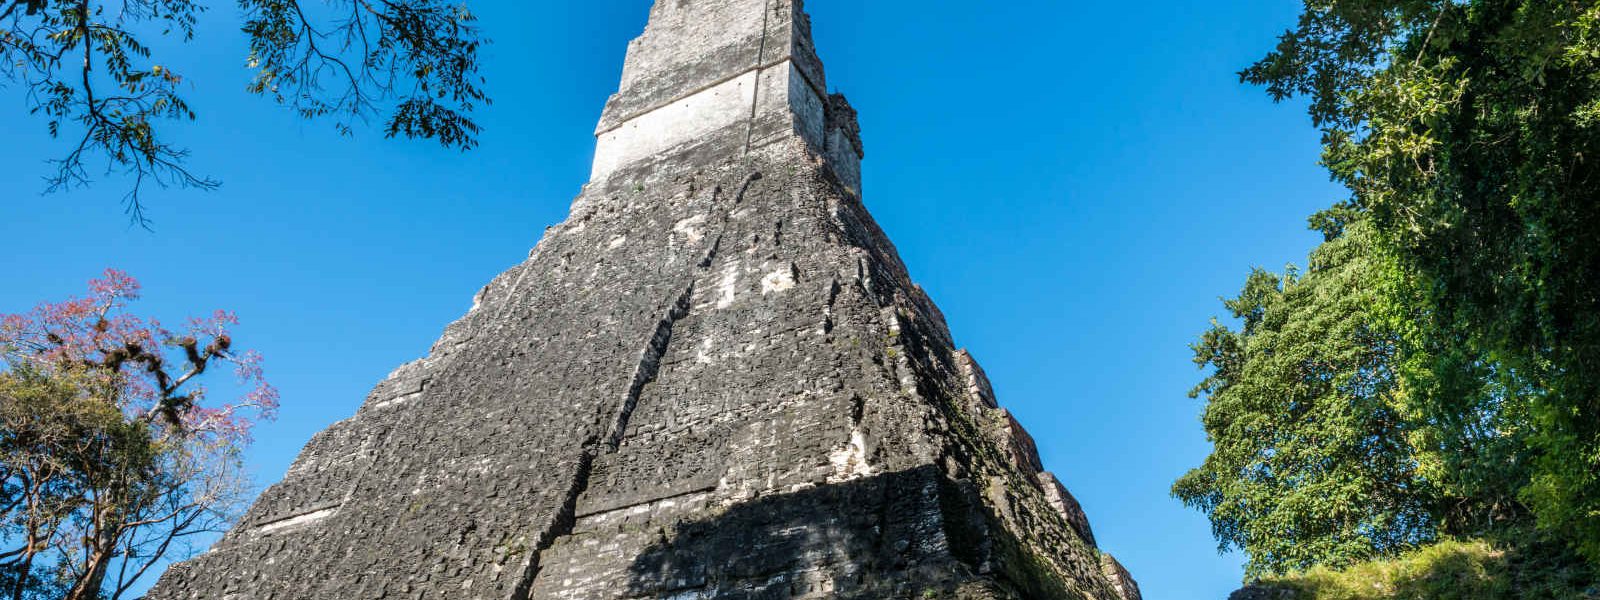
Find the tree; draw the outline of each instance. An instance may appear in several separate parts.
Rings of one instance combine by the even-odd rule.
[[[1417,388],[1438,390],[1431,415],[1445,439],[1472,440],[1480,424],[1459,415],[1504,415],[1527,450],[1524,462],[1497,464],[1545,529],[1567,537],[1600,564],[1600,196],[1600,173],[1600,6],[1592,2],[1512,0],[1307,0],[1298,23],[1263,60],[1241,73],[1243,81],[1265,85],[1274,97],[1308,96],[1312,121],[1323,130],[1324,160],[1335,177],[1350,188],[1354,205],[1369,215],[1378,242],[1402,271],[1415,320],[1404,334],[1417,347],[1487,356],[1487,362],[1455,361],[1457,368],[1406,369]],[[1496,395],[1448,398],[1448,389],[1472,388],[1487,370],[1516,401],[1509,412],[1495,408]],[[1489,437],[1498,439],[1505,430],[1489,429]]]
[[[39,589],[52,587],[66,600],[120,599],[143,576],[194,535],[219,531],[231,522],[245,495],[239,455],[256,420],[272,416],[277,392],[263,381],[257,354],[235,350],[227,330],[237,319],[225,312],[190,321],[181,333],[127,313],[127,305],[138,298],[139,284],[120,272],[108,270],[104,278],[90,282],[91,296],[43,305],[26,315],[8,315],[0,323],[0,341],[10,365],[0,376],[0,580],[8,585],[0,597],[17,600],[43,594]],[[244,391],[230,402],[212,402],[198,379],[221,363],[231,363]]]
[[[1201,466],[1184,475],[1174,486],[1174,495],[1208,514],[1221,549],[1238,548],[1248,555],[1247,576],[1252,578],[1320,565],[1341,566],[1406,549],[1436,537],[1432,483],[1419,474],[1417,457],[1408,441],[1413,425],[1404,418],[1396,369],[1401,340],[1386,325],[1381,309],[1383,263],[1371,253],[1372,231],[1346,210],[1334,210],[1315,217],[1328,241],[1313,252],[1304,274],[1291,267],[1283,276],[1259,269],[1252,272],[1240,294],[1224,303],[1241,325],[1238,330],[1215,322],[1194,346],[1196,364],[1213,370],[1190,394],[1207,397],[1203,422],[1214,449]]]
[[[96,418],[105,414],[90,404],[77,402],[78,389],[63,379],[48,378],[22,364],[20,368],[0,375],[0,477],[0,539],[8,540],[0,557],[0,599],[64,598],[68,589],[38,560],[57,536],[70,509],[67,448],[74,446],[73,431],[102,425]]]
[[[0,0],[0,80],[20,86],[31,112],[45,117],[49,136],[70,139],[70,150],[56,161],[48,192],[88,184],[92,170],[126,173],[133,181],[125,200],[132,219],[147,223],[139,193],[147,182],[212,189],[219,183],[184,166],[188,151],[167,141],[162,122],[197,118],[180,93],[182,78],[169,61],[152,57],[149,38],[171,36],[189,42],[207,5],[196,0]],[[473,148],[479,128],[470,113],[489,101],[478,75],[477,51],[482,42],[472,14],[463,6],[440,0],[337,0],[311,6],[298,0],[240,0],[249,47],[250,92],[268,96],[307,118],[330,117],[340,132],[350,134],[355,123],[382,116],[386,135],[433,139],[448,147]]]

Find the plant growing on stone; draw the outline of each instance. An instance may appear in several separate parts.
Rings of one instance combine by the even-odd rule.
[[[135,222],[147,223],[139,193],[147,183],[213,188],[219,183],[186,167],[189,151],[168,141],[167,123],[197,118],[184,97],[177,56],[155,57],[156,37],[191,41],[208,5],[198,0],[0,0],[0,82],[16,85],[32,113],[44,116],[50,137],[68,139],[66,153],[53,161],[57,171],[48,179],[47,190],[60,190],[87,184],[97,171],[124,173],[133,180],[125,204]],[[248,39],[249,92],[268,96],[306,118],[330,117],[340,132],[350,133],[356,123],[382,117],[386,135],[433,139],[447,147],[473,148],[479,128],[470,113],[488,100],[478,74],[477,49],[484,43],[467,8],[444,0],[331,0],[323,4],[289,0],[241,0],[242,28]]]
[[[0,344],[7,364],[0,372],[0,586],[0,599],[17,600],[48,597],[81,600],[120,599],[146,574],[184,549],[192,536],[219,531],[232,521],[247,491],[239,457],[255,421],[272,416],[277,392],[263,380],[257,354],[236,350],[227,329],[237,321],[226,311],[191,320],[176,332],[128,312],[128,305],[139,297],[139,284],[119,271],[110,271],[90,284],[89,296],[41,305],[30,313],[5,316],[0,323]],[[233,366],[240,392],[229,400],[214,400],[200,383],[205,374]]]

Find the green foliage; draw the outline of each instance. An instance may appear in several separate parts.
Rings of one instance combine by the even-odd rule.
[[[1407,552],[1395,558],[1361,563],[1342,570],[1322,567],[1261,580],[1256,586],[1267,593],[1262,595],[1283,600],[1499,600],[1510,598],[1533,600],[1584,600],[1600,598],[1600,587],[1583,561],[1566,550],[1564,545],[1542,542],[1526,531],[1512,531],[1507,538],[1448,540]]]
[[[1402,376],[1413,393],[1408,411],[1431,429],[1417,440],[1433,459],[1430,472],[1450,475],[1457,490],[1469,495],[1514,496],[1551,532],[1559,532],[1600,563],[1600,203],[1596,162],[1600,149],[1600,5],[1590,2],[1515,0],[1307,0],[1300,21],[1265,59],[1240,74],[1245,81],[1264,85],[1274,97],[1307,96],[1313,121],[1324,131],[1324,163],[1353,193],[1353,205],[1368,216],[1379,244],[1397,269],[1398,332],[1418,354],[1403,359]],[[1517,507],[1497,500],[1503,512]],[[1488,386],[1486,394],[1462,393]]]
[[[1395,368],[1401,375],[1403,392],[1398,398],[1404,419],[1413,424],[1408,439],[1419,461],[1419,475],[1433,484],[1435,514],[1442,531],[1454,535],[1477,535],[1530,517],[1526,506],[1517,496],[1529,481],[1529,467],[1536,452],[1529,439],[1535,429],[1529,408],[1541,393],[1519,371],[1499,362],[1498,356],[1454,331],[1433,327],[1417,299],[1419,295],[1403,270],[1391,267],[1385,307],[1389,317],[1385,325],[1405,340]]]
[[[66,581],[44,568],[36,568],[28,573],[22,573],[15,567],[0,568],[0,596],[8,600],[58,600],[65,597],[70,591],[70,582]]]
[[[1322,564],[1342,565],[1399,551],[1434,537],[1430,483],[1418,474],[1418,460],[1406,442],[1411,426],[1400,414],[1395,359],[1401,341],[1385,327],[1379,310],[1382,263],[1371,254],[1372,234],[1365,222],[1350,222],[1348,210],[1323,212],[1314,219],[1329,240],[1314,252],[1304,274],[1291,267],[1284,275],[1254,270],[1239,296],[1224,303],[1243,326],[1237,330],[1215,322],[1194,347],[1196,363],[1214,370],[1191,394],[1208,398],[1203,421],[1214,450],[1202,466],[1181,477],[1173,489],[1175,496],[1208,513],[1222,549],[1237,547],[1249,556],[1248,574],[1252,577]]]
[[[87,527],[84,521],[102,517],[82,511],[92,495],[101,494],[116,503],[130,505],[151,502],[152,484],[160,478],[162,445],[152,439],[145,423],[130,421],[103,395],[109,390],[104,379],[91,372],[73,371],[50,374],[21,363],[0,375],[0,507],[0,545],[21,544],[0,561],[0,576],[8,587],[0,588],[7,598],[68,597],[73,579],[58,554],[26,551],[69,542]]]
[[[0,583],[4,598],[72,599],[119,598],[145,573],[188,535],[216,530],[227,523],[244,487],[237,454],[227,449],[201,446],[194,437],[161,436],[149,422],[128,416],[110,399],[117,393],[114,379],[97,370],[41,370],[21,362],[0,373]]]

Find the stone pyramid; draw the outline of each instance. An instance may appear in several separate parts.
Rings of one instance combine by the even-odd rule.
[[[1031,438],[995,399],[981,368],[954,345],[941,313],[917,285],[859,198],[862,145],[854,112],[842,96],[829,94],[800,0],[656,0],[645,32],[630,44],[622,82],[601,117],[593,174],[564,223],[551,227],[527,259],[479,292],[469,313],[448,327],[425,359],[403,366],[378,385],[356,415],[315,436],[281,482],[267,489],[235,529],[209,551],[169,570],[148,597],[153,600],[988,598],[1138,600],[1137,587],[1122,566],[1099,550],[1078,504],[1041,465]]]

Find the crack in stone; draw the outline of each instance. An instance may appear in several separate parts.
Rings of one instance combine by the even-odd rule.
[[[660,365],[670,345],[676,323],[688,315],[691,308],[697,278],[710,268],[718,254],[727,228],[728,211],[724,210],[718,222],[720,229],[706,253],[688,276],[689,282],[686,288],[670,306],[666,314],[659,322],[655,331],[641,354],[631,385],[606,441],[606,453],[614,453],[619,449],[630,419],[645,386],[653,382],[659,374]],[[736,206],[741,202],[753,183],[763,177],[759,171],[754,171],[747,175],[733,202]],[[720,191],[719,187],[713,191],[713,202]]]
[[[646,385],[654,381],[659,373],[661,361],[669,348],[675,323],[688,315],[694,289],[692,278],[690,284],[669,307],[665,316],[660,320],[640,356],[631,384],[603,441],[592,437],[584,443],[575,471],[562,503],[548,527],[536,535],[522,577],[513,592],[512,600],[527,600],[541,568],[541,557],[557,540],[571,534],[577,522],[577,504],[589,487],[594,463],[603,449],[606,454],[617,453],[633,412]],[[711,252],[715,252],[716,242]]]
[[[754,182],[761,180],[765,176],[759,171],[753,171],[747,175],[733,201],[733,205],[741,204]],[[722,222],[725,226],[728,216],[725,211]]]
[[[867,298],[877,306],[882,307],[883,303],[878,297],[876,291],[876,283],[873,276],[872,268],[868,263],[867,258],[863,256],[858,258],[855,282],[861,289]]]
[[[713,239],[704,256],[690,270],[685,290],[671,303],[641,352],[632,380],[607,434],[603,439],[590,438],[585,443],[562,503],[549,525],[536,535],[521,577],[513,591],[512,600],[528,600],[541,568],[542,555],[561,538],[571,534],[578,520],[577,510],[579,501],[589,487],[595,461],[602,453],[613,454],[619,450],[627,428],[645,387],[656,380],[663,360],[670,346],[675,325],[689,314],[697,279],[709,269],[718,255],[731,210],[724,209],[718,223],[721,229]],[[746,177],[731,205],[739,204],[754,182],[762,178],[760,171],[754,171]],[[719,187],[713,189],[713,203],[721,191]]]
[[[755,70],[755,80],[749,117],[747,124],[747,133],[745,143],[744,153],[748,155],[752,148],[755,129],[755,123],[758,115],[762,74],[762,65],[765,60],[767,42],[770,35],[770,2],[766,2],[763,7],[762,31],[758,51]]]
[[[674,324],[689,313],[695,284],[691,282],[670,307],[665,316],[661,319],[641,355],[630,386],[606,440],[606,453],[614,453],[618,450],[630,419],[645,386],[653,382],[659,373],[660,365],[672,340]]]
[[[723,238],[720,232],[714,239],[712,244],[708,252],[695,266],[700,269],[708,269],[715,259],[719,250]]]
[[[594,449],[595,443],[592,437],[584,446],[584,450],[579,456],[579,461],[560,509],[552,516],[552,521],[546,530],[537,534],[529,551],[529,558],[523,569],[523,574],[511,596],[511,600],[529,600],[534,583],[541,568],[541,559],[544,552],[554,545],[555,541],[570,534],[577,522],[576,509],[578,500],[588,487],[596,454]]]
[[[836,276],[830,283],[829,292],[827,302],[824,308],[824,319],[822,331],[824,335],[831,334],[835,326],[834,318],[834,308],[842,289]]]

